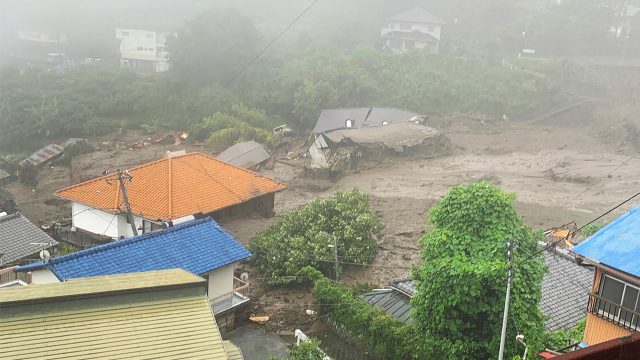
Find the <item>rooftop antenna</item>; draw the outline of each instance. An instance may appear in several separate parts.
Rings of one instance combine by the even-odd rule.
[[[46,262],[50,259],[51,255],[47,248],[49,248],[54,245],[50,242],[40,242],[36,243],[30,243],[30,245],[38,245],[42,246],[42,250],[39,253],[39,258],[45,262]]]
[[[132,229],[134,236],[138,236],[138,230],[136,227],[133,215],[132,216],[131,208],[129,203],[128,196],[125,184],[125,180],[131,182],[133,178],[128,171],[122,171],[118,168],[116,171],[120,189],[122,195],[126,210],[126,215],[128,219]]]

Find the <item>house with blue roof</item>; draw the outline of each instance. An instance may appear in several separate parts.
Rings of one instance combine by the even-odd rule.
[[[59,282],[80,278],[171,269],[182,269],[207,279],[207,294],[216,315],[232,313],[235,308],[250,300],[240,292],[249,285],[235,277],[234,273],[237,263],[250,257],[250,252],[216,222],[209,217],[184,223],[158,231],[98,246],[85,250],[20,267],[15,271],[22,272],[31,272],[32,283],[37,284]]]
[[[583,341],[589,345],[593,345],[617,338],[630,335],[640,331],[640,205],[631,210],[613,221],[584,241],[573,248],[572,253],[583,265],[595,268],[592,286],[588,295],[587,316],[586,328]]]

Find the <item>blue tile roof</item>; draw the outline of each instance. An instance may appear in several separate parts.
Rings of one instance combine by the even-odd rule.
[[[640,277],[640,206],[638,206],[614,220],[590,237],[573,248],[572,252],[591,260],[604,264],[632,275]]]
[[[76,278],[179,268],[199,275],[252,256],[248,250],[221,227],[213,219],[207,218],[185,223],[166,229],[111,243],[63,256],[50,259],[47,263],[41,262],[20,267],[15,271],[29,271],[47,267],[61,280]]]

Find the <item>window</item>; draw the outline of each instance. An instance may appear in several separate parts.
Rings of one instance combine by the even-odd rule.
[[[598,302],[597,311],[605,316],[612,317],[621,322],[635,325],[640,319],[634,314],[640,310],[640,305],[638,299],[640,293],[640,289],[606,275],[604,275],[600,291],[600,296],[607,301]]]
[[[129,32],[128,31],[124,31],[122,34],[122,36],[129,36]]]

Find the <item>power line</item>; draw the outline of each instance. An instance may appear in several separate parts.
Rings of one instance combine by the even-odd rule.
[[[590,190],[594,187],[599,184],[606,179],[609,178],[617,171],[628,164],[628,163],[639,155],[640,155],[640,151],[631,156],[625,161],[621,164],[615,168],[606,175],[601,178],[593,184],[587,187],[585,190],[578,194],[572,199],[569,201],[574,201],[584,194],[585,193]]]
[[[264,47],[260,50],[254,58],[250,61],[228,81],[225,85],[226,88],[231,84],[241,75],[252,65],[258,60],[263,53],[267,50],[278,40],[294,25],[320,0],[314,0],[311,4],[306,7],[294,20],[290,23],[275,37]]]
[[[548,244],[540,250],[535,252],[528,257],[523,260],[515,264],[516,266],[526,262],[530,260],[544,251],[548,249],[557,245],[560,241],[567,240],[571,236],[583,229],[587,226],[594,223],[617,209],[637,197],[640,196],[640,192],[638,192],[597,217],[572,232],[568,232],[565,236]]]

